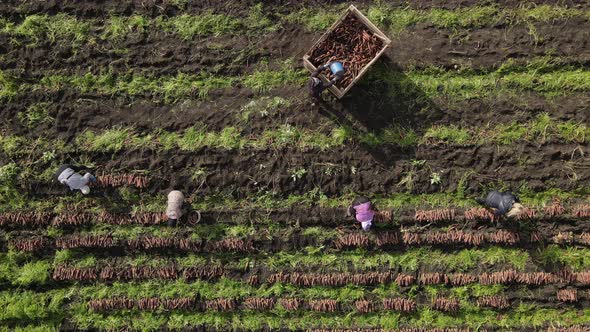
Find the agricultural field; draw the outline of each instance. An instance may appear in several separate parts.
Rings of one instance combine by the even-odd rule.
[[[451,332],[476,331],[589,331],[590,325],[590,2],[582,0],[481,1],[469,0],[371,1],[315,1],[146,0],[61,1],[3,0],[0,7],[0,331],[186,331],[267,330]],[[342,100],[324,92],[322,102],[313,104],[308,95],[309,72],[302,66],[302,56],[352,3],[392,40],[390,48]],[[474,201],[494,188],[516,192],[527,209],[514,220],[498,220]],[[378,208],[393,211],[393,219],[377,223],[368,233],[345,216],[346,208],[357,194],[369,195]],[[89,195],[71,192],[52,177],[62,163],[80,164],[92,169],[99,179]],[[168,190],[181,189],[193,211],[176,227],[168,227],[164,217]]]

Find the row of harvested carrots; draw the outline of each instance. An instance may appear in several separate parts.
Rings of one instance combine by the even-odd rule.
[[[272,298],[250,297],[246,298],[241,301],[231,298],[222,298],[210,300],[199,300],[193,297],[173,298],[161,298],[157,297],[134,299],[123,297],[115,297],[113,298],[97,299],[89,301],[88,305],[91,310],[99,312],[118,310],[129,310],[134,309],[147,311],[152,310],[186,310],[209,311],[222,311],[247,310],[266,311],[274,309],[276,304],[289,311],[306,310],[331,313],[346,310],[346,306],[336,300],[330,299],[305,300],[297,298]],[[380,303],[370,300],[358,300],[353,303],[353,307],[359,312],[366,313],[383,310],[401,312],[414,312],[418,306],[415,300],[406,298],[385,298]],[[492,296],[484,296],[476,298],[476,304],[480,307],[503,309],[510,307],[510,301],[506,296],[494,295]],[[445,312],[456,312],[460,310],[460,301],[456,298],[451,298],[438,296],[431,301],[430,307],[435,310]],[[576,289],[563,289],[556,292],[556,300],[563,302],[576,302],[578,298]]]
[[[414,232],[399,233],[395,232],[385,232],[379,233],[372,237],[359,233],[351,233],[342,235],[331,241],[331,245],[338,250],[349,248],[361,248],[399,246],[442,245],[465,246],[502,245],[507,246],[545,244],[544,243],[590,245],[590,233],[586,232],[575,234],[571,232],[558,232],[546,239],[541,233],[535,232],[531,233],[527,238],[523,238],[517,233],[504,230],[489,232],[468,232],[456,230],[448,231]],[[15,250],[30,252],[53,249],[96,248],[120,248],[130,251],[155,250],[178,250],[188,252],[256,252],[256,239],[252,238],[245,239],[230,237],[215,241],[193,240],[186,237],[177,236],[159,237],[147,235],[138,237],[134,239],[118,239],[110,235],[82,235],[74,234],[53,239],[41,236],[12,238],[9,242],[9,246]],[[276,247],[288,246],[293,240],[278,237],[271,239],[261,239],[262,242],[272,242]],[[330,242],[325,244],[330,247]]]
[[[80,211],[60,214],[45,212],[18,212],[0,213],[0,227],[13,228],[39,227],[48,226],[74,226],[94,224],[103,224],[126,225],[134,224],[145,225],[156,225],[166,223],[167,217],[162,213],[115,214],[106,212],[96,214]],[[480,221],[491,222],[496,220],[495,214],[484,208],[472,208],[465,210],[461,216],[458,210],[452,209],[417,210],[413,216],[398,216],[393,219],[402,224],[413,223],[432,223],[441,222]],[[590,218],[590,205],[581,205],[573,206],[567,209],[563,206],[554,204],[545,208],[543,216],[532,209],[527,209],[518,219],[534,219],[562,217],[570,219]],[[569,214],[565,214],[569,209]]]
[[[530,286],[539,286],[552,284],[563,285],[590,286],[590,271],[574,272],[563,270],[555,273],[547,272],[520,272],[510,269],[502,271],[479,273],[480,274],[459,273],[422,272],[415,274],[388,272],[342,273],[317,273],[283,272],[268,274],[261,273],[250,275],[247,279],[248,283],[254,285],[264,282],[270,284],[278,283],[295,285],[300,287],[357,285],[361,286],[383,284],[392,282],[404,287],[416,285],[433,285],[440,284],[452,286],[461,286],[477,283],[485,285],[504,284],[520,284]],[[212,265],[184,267],[172,265],[162,267],[142,266],[122,266],[86,267],[80,268],[64,265],[60,265],[55,268],[52,275],[53,280],[60,281],[131,281],[155,279],[170,280],[182,279],[189,280],[212,280],[224,276],[228,277],[236,274],[225,270],[221,267]]]

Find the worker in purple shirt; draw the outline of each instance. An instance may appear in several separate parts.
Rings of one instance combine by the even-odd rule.
[[[354,214],[357,222],[361,223],[362,229],[367,232],[371,227],[375,216],[377,212],[374,208],[370,200],[366,197],[362,196],[359,196],[354,199],[352,203],[349,207],[347,211],[347,216],[350,217]]]

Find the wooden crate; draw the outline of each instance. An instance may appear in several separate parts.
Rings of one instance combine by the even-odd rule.
[[[317,40],[307,53],[303,57],[303,66],[313,73],[317,68],[310,62],[311,51],[315,49],[320,43],[324,41],[327,37],[345,18],[350,13],[357,17],[360,22],[364,23],[367,28],[383,41],[383,47],[376,55],[358,74],[348,86],[343,89],[339,89],[335,84],[328,88],[338,99],[342,98],[356,83],[365,73],[378,59],[385,51],[392,41],[353,5],[350,5],[346,12],[329,28],[327,32],[323,34],[321,38]],[[330,82],[328,79],[323,73],[317,76],[326,83]]]

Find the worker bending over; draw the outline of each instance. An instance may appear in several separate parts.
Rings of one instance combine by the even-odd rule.
[[[309,85],[309,91],[311,96],[314,100],[319,98],[322,92],[343,78],[344,74],[344,70],[340,62],[332,62],[319,66],[312,74],[310,78]],[[321,79],[317,77],[320,73],[329,68],[331,70],[334,76],[328,83],[324,83]]]
[[[359,196],[354,199],[352,203],[349,207],[347,211],[347,217],[351,217],[354,213],[357,222],[361,223],[362,229],[367,232],[371,227],[375,216],[377,212],[374,208],[370,200],[366,197],[362,196]]]
[[[493,208],[495,210],[494,213],[497,217],[504,215],[508,217],[512,217],[516,216],[521,213],[524,208],[519,202],[519,198],[510,192],[491,191],[485,199],[481,198],[476,198],[477,202],[489,208]]]
[[[172,190],[168,195],[166,214],[168,221],[168,226],[176,226],[178,220],[182,217],[183,213],[182,212],[182,208],[184,200],[184,196],[181,191],[176,190]]]
[[[68,186],[72,190],[79,190],[85,195],[89,194],[90,190],[89,183],[97,181],[96,180],[95,176],[87,172],[83,176],[77,173],[78,168],[67,164],[64,164],[59,167],[55,175],[56,175],[57,181]]]

